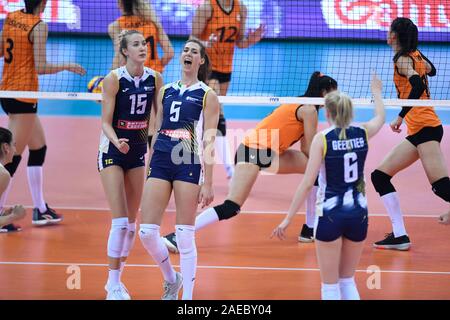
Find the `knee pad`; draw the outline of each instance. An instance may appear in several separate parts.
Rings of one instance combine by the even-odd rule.
[[[383,172],[379,170],[376,170],[371,173],[371,179],[374,187],[377,192],[382,196],[396,191],[390,180],[391,180],[392,177]]]
[[[240,211],[240,206],[234,202],[230,200],[224,200],[226,201],[222,204],[213,208],[216,211],[219,218],[219,221],[229,219],[237,215]]]
[[[42,148],[35,150],[29,150],[28,166],[42,166],[44,162],[46,154],[47,147],[45,144]]]
[[[222,136],[226,136],[226,119],[225,119],[223,114],[220,114],[218,124],[217,130],[218,128],[218,130]]]
[[[5,168],[9,173],[11,177],[13,177],[21,161],[22,157],[19,155],[14,155],[12,161],[4,166]]]
[[[133,247],[135,242],[136,234],[136,223],[129,223],[128,226],[123,246],[121,257],[128,257],[130,251]]]
[[[196,246],[195,241],[195,226],[187,225],[176,225],[176,232],[177,245],[180,253],[184,256],[193,257],[197,256]]]
[[[122,253],[124,241],[127,233],[128,222],[128,218],[117,218],[112,220],[112,223],[108,241],[108,249],[107,247],[108,256],[112,258],[120,258]]]
[[[432,184],[432,189],[435,194],[444,200],[448,202],[450,202],[450,181],[449,177],[445,177],[441,179],[440,179]]]

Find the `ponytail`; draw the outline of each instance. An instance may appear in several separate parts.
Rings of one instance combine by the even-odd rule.
[[[33,14],[36,8],[41,4],[43,0],[25,0],[25,12],[28,14]]]
[[[333,90],[336,90],[338,85],[336,80],[328,76],[323,74],[319,71],[316,71],[311,75],[307,90],[302,97],[322,97],[322,91],[329,92]]]
[[[346,139],[346,128],[348,128],[351,123],[353,119],[353,105],[350,97],[342,92],[335,91],[328,93],[325,97],[325,106],[328,111],[330,119],[336,126],[336,127],[341,129],[339,136],[339,139]]]

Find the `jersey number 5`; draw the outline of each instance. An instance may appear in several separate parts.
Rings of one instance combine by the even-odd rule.
[[[359,179],[358,178],[358,169],[357,154],[353,152],[349,152],[351,153],[346,153],[344,156],[344,180],[346,183],[350,183],[354,182]]]
[[[169,120],[172,122],[178,122],[180,113],[180,107],[182,103],[183,102],[177,101],[173,101],[171,105],[170,112],[170,116]]]
[[[144,114],[146,109],[147,100],[147,94],[140,94],[136,95],[130,95],[129,99],[131,100],[131,109],[130,114]],[[137,95],[137,100],[136,98]]]

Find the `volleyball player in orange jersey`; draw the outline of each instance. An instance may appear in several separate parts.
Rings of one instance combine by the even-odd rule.
[[[398,198],[396,191],[390,180],[395,174],[411,165],[416,161],[420,159],[434,193],[445,201],[450,202],[450,181],[440,145],[443,134],[443,128],[439,119],[432,107],[403,107],[397,118],[392,121],[390,125],[392,130],[397,133],[401,132],[400,128],[404,119],[406,123],[408,136],[389,153],[371,176],[374,187],[381,197],[391,219],[394,232],[387,234],[385,239],[375,243],[373,247],[385,249],[408,250],[411,244],[405,228]],[[392,23],[388,35],[387,41],[394,51],[394,82],[400,99],[421,99],[426,100],[430,99],[427,76],[434,76],[437,72],[432,63],[417,49],[418,43],[418,28],[409,18],[397,18]]]
[[[170,41],[154,11],[147,0],[119,0],[118,4],[122,14],[119,18],[108,26],[108,32],[113,42],[115,52],[112,69],[116,69],[120,66],[125,65],[126,62],[120,52],[119,48],[120,40],[119,36],[122,30],[136,30],[143,34],[148,46],[148,54],[145,66],[162,74],[164,68],[172,59],[174,55],[174,50]],[[152,138],[155,132],[153,115],[150,119],[148,135],[148,146],[150,147]],[[164,56],[159,57],[157,47],[158,43],[161,47]]]
[[[143,34],[146,40],[148,47],[148,56],[144,66],[161,73],[163,72],[165,66],[170,62],[174,55],[174,50],[169,39],[157,17],[149,2],[144,0],[119,0],[118,4],[122,14],[119,18],[108,26],[108,31],[115,48],[115,54],[112,69],[115,69],[125,64],[125,61],[121,55],[119,49],[119,41],[118,36],[122,30],[136,30]],[[159,43],[163,52],[163,56],[159,58],[157,47]]]
[[[243,143],[239,146],[235,156],[236,170],[231,182],[230,190],[226,199],[223,204],[207,209],[197,216],[195,222],[195,229],[198,230],[218,221],[232,218],[239,213],[241,207],[246,200],[261,170],[282,174],[297,173],[304,173],[308,159],[310,145],[317,130],[318,118],[318,106],[312,105],[282,104],[256,126],[245,138]],[[316,71],[311,77],[308,88],[303,97],[323,97],[329,92],[337,89],[337,82],[329,76],[325,76]],[[310,192],[314,199],[309,202],[309,215],[307,212],[307,224],[311,225],[309,232],[312,239],[313,234],[315,195],[316,188]],[[166,245],[171,252],[178,252],[176,234],[172,233],[164,237]],[[288,149],[298,141],[302,142],[300,150]]]
[[[245,36],[247,13],[247,8],[238,0],[206,0],[197,10],[193,19],[192,26],[192,36],[201,39],[207,48],[207,53],[211,60],[212,70],[208,84],[220,96],[226,96],[231,78],[234,51],[235,47],[242,48],[247,48],[255,44],[261,40],[264,29],[262,26]],[[234,170],[231,158],[230,148],[226,139],[226,122],[221,107],[221,114],[218,127],[219,132],[216,138],[216,149],[221,157],[227,173],[227,177],[231,178]]]
[[[52,74],[64,71],[69,71],[81,75],[85,74],[84,68],[75,63],[48,63],[46,56],[46,45],[48,33],[48,25],[40,19],[40,15],[44,11],[47,0],[25,0],[25,9],[9,13],[4,22],[0,45],[0,57],[4,56],[4,66],[0,90],[21,91],[39,91],[38,74]],[[20,162],[22,153],[27,145],[29,149],[28,167],[27,169],[29,185],[34,205],[32,222],[36,225],[43,225],[60,222],[62,218],[53,210],[48,207],[44,199],[43,190],[43,179],[42,166],[44,162],[47,148],[43,128],[37,114],[37,100],[20,98],[14,99],[0,99],[2,107],[9,118],[8,126],[12,132],[16,142],[16,152],[11,162],[5,166],[12,178]],[[8,187],[0,200],[0,208],[4,205],[9,189]]]

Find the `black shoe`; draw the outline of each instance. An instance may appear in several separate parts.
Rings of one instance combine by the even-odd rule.
[[[62,215],[57,214],[57,213],[46,204],[46,206],[47,210],[43,213],[40,212],[38,208],[34,208],[33,211],[32,224],[35,225],[41,226],[50,224],[54,224],[58,223],[62,221]]]
[[[21,227],[13,224],[8,224],[1,227],[0,228],[0,233],[6,233],[13,232],[17,232],[22,230]]]
[[[399,237],[395,237],[393,233],[387,233],[385,239],[374,243],[373,246],[378,249],[386,249],[395,250],[406,251],[410,249],[411,243],[409,237],[405,235]]]
[[[167,235],[162,237],[163,240],[168,250],[173,253],[177,253],[179,252],[177,246],[176,238],[176,234],[175,233],[171,233]]]
[[[300,234],[298,238],[298,241],[304,243],[310,243],[314,241],[314,229],[309,227],[305,224],[304,223]]]

